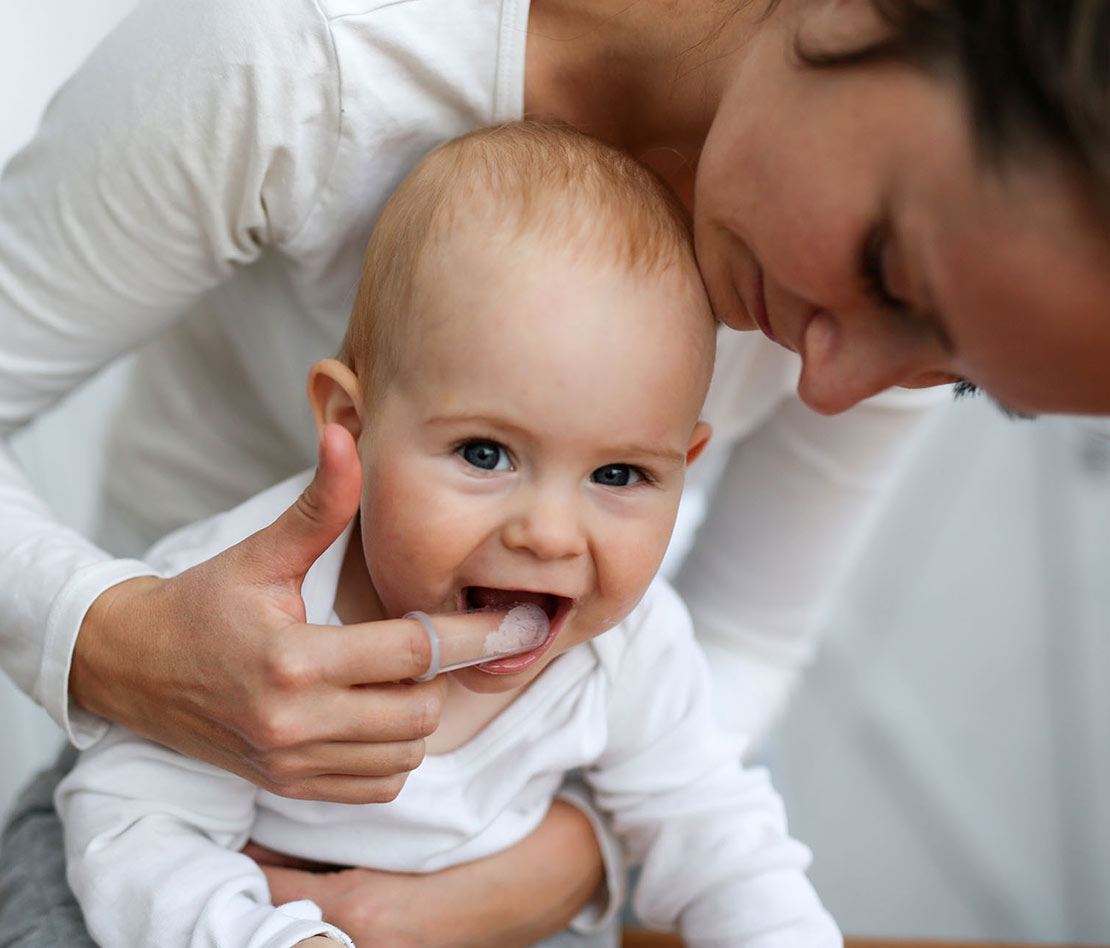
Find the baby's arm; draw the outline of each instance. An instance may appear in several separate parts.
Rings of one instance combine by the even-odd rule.
[[[602,759],[586,774],[601,808],[608,816],[630,862],[643,864],[633,901],[638,914],[649,926],[680,930],[686,943],[694,948],[840,948],[841,936],[804,874],[811,855],[805,847],[788,837],[781,803],[762,770],[742,770],[734,744],[714,728],[709,703],[708,671],[693,641],[684,607],[670,588],[658,583],[630,638],[614,682],[609,711],[609,745]]]
[[[273,907],[263,871],[239,850],[246,842],[254,819],[257,789],[248,782],[144,740],[121,728],[113,728],[102,742],[84,755],[56,792],[56,806],[63,820],[68,879],[80,904],[92,938],[103,948],[216,948],[289,948],[315,936],[326,936],[329,944],[353,945],[343,933],[322,921],[317,906],[306,900]]]

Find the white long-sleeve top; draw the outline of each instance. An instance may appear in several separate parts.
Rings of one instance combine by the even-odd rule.
[[[263,873],[238,850],[250,839],[279,851],[323,862],[407,872],[429,872],[490,855],[514,844],[540,825],[567,771],[581,767],[599,809],[628,860],[644,864],[633,901],[647,924],[680,930],[691,948],[835,948],[842,940],[804,875],[809,852],[787,836],[782,808],[763,771],[741,769],[733,744],[713,727],[705,660],[695,644],[687,613],[675,592],[659,579],[625,621],[596,639],[563,653],[491,723],[456,751],[426,758],[391,803],[356,806],[284,799],[216,768],[184,757],[118,727],[84,754],[55,795],[65,829],[68,876],[94,939],[105,948],[286,948],[317,932],[348,942],[308,901],[272,908]],[[272,521],[302,490],[310,474],[289,479],[226,514],[178,532],[151,552],[151,563],[167,576],[211,556]],[[302,588],[309,622],[335,623],[334,603],[340,569],[351,532],[350,528],[312,567]]]
[[[139,350],[135,372],[113,427],[105,465],[106,533],[130,537],[132,553],[177,526],[220,511],[312,462],[315,446],[302,383],[312,361],[335,352],[345,326],[365,245],[380,206],[410,167],[431,147],[478,124],[521,117],[528,0],[145,0],[96,50],[52,101],[39,132],[0,177],[0,434],[12,433],[119,354]],[[760,730],[811,649],[815,619],[930,397],[902,394],[827,420],[803,409],[793,392],[797,362],[755,333],[722,335],[719,369],[705,414],[718,431],[711,455],[694,468],[725,472],[691,559],[677,580],[725,682],[718,690],[723,718],[741,729]],[[110,585],[151,570],[140,560],[117,560],[54,520],[5,447],[0,457],[0,666],[84,747],[107,726],[69,703],[67,689],[72,646],[89,605]]]

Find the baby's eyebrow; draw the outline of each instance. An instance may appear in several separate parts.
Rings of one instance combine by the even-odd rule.
[[[607,449],[613,454],[615,459],[628,458],[642,459],[647,458],[653,458],[663,462],[667,462],[675,464],[684,464],[686,459],[685,452],[667,448],[651,447],[632,443],[610,445]]]
[[[464,425],[485,426],[524,436],[531,435],[530,430],[522,425],[502,416],[491,414],[478,414],[471,412],[444,412],[428,417],[423,423],[430,425]]]

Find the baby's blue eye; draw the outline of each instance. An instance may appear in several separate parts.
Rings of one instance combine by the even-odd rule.
[[[459,453],[467,463],[477,468],[490,471],[499,470],[511,470],[512,468],[508,455],[504,448],[495,442],[480,440],[466,442],[459,449]]]
[[[643,476],[636,468],[625,464],[605,465],[595,470],[591,476],[591,481],[605,486],[616,487],[624,487],[642,480]]]

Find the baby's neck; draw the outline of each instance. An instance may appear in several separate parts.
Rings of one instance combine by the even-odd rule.
[[[447,688],[438,729],[424,741],[427,754],[443,754],[456,750],[475,736],[511,704],[520,693],[520,689],[502,693],[480,694],[468,690],[448,675]]]
[[[511,703],[519,693],[519,689],[503,693],[481,694],[469,691],[448,675],[446,692],[441,710],[439,727],[426,741],[426,753],[443,754],[457,749],[471,739]],[[360,538],[360,524],[355,522],[338,580],[334,609],[341,622],[351,624],[388,618],[367,571]]]

